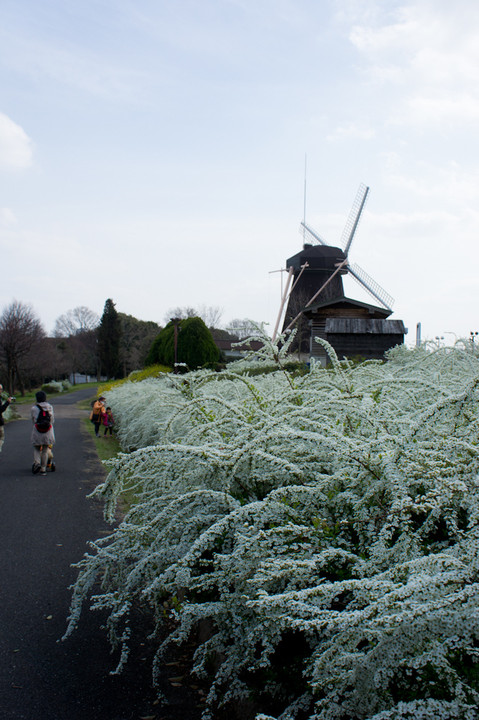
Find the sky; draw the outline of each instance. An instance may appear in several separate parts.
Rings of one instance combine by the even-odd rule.
[[[479,330],[479,4],[473,0],[164,0],[2,0],[0,11],[0,311],[15,300],[30,304],[50,334],[59,315],[82,305],[101,315],[106,298],[112,298],[118,311],[163,324],[172,307],[220,307],[223,327],[237,317],[266,323],[271,334],[279,311],[285,261],[303,247],[299,224],[303,218],[332,245],[338,245],[359,185],[364,182],[371,191],[349,255],[395,298],[393,319],[402,319],[409,330],[407,343],[415,344],[417,323],[421,323],[423,339],[443,338],[444,344]],[[346,284],[348,296],[370,302],[356,284]]]

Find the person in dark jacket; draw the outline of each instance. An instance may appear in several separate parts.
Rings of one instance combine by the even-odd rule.
[[[101,396],[94,402],[90,416],[90,421],[94,424],[95,430],[95,436],[100,438],[99,430],[100,426],[103,422],[103,418],[106,414],[105,405],[105,396]]]
[[[4,402],[0,404],[0,453],[3,447],[5,435],[3,414],[11,403],[13,399],[12,397],[8,397]],[[0,398],[4,387],[0,384]]]

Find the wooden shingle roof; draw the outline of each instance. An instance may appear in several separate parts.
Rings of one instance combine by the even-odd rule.
[[[370,334],[393,335],[403,335],[407,332],[402,320],[373,319],[361,318],[326,318],[325,334]]]

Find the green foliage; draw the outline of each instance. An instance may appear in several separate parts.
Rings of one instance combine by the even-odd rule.
[[[119,313],[121,328],[120,353],[120,359],[122,367],[122,373],[125,377],[137,368],[143,367],[145,364],[146,357],[152,342],[161,329],[157,323],[150,321],[142,321],[130,315]]]
[[[160,332],[154,340],[146,357],[146,366],[163,363],[172,367],[174,363],[174,326],[172,322],[169,322]]]
[[[171,372],[171,368],[163,365],[158,364],[158,365],[149,366],[143,369],[134,371],[130,374],[128,379],[132,382],[140,382],[146,379],[153,377],[158,377],[166,373]]]
[[[141,370],[132,371],[127,377],[117,380],[115,380],[100,384],[98,388],[98,395],[103,395],[107,392],[128,382],[135,383],[151,378],[156,378],[171,371],[171,368],[157,364],[155,365],[151,365]]]
[[[177,362],[184,365],[191,370],[203,367],[210,367],[220,360],[220,352],[215,344],[211,332],[200,317],[189,317],[181,320],[178,325],[177,338]],[[171,321],[159,334],[153,343],[147,357],[147,364],[159,363],[173,367],[175,360],[175,325]]]
[[[98,329],[98,349],[101,367],[101,373],[106,375],[109,378],[121,377],[120,349],[121,331],[121,322],[112,299],[107,299],[105,303],[103,314]]]

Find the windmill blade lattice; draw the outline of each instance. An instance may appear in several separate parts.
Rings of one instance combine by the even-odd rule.
[[[341,237],[341,243],[344,254],[347,258],[353,240],[360,221],[365,204],[369,194],[370,188],[362,182],[359,187],[347,221]],[[359,265],[347,263],[345,268],[362,287],[383,306],[387,309],[392,312],[392,306],[395,300],[370,276]],[[319,233],[302,221],[300,225],[300,231],[303,235],[303,243],[306,239],[313,245],[318,243],[324,246],[330,246]]]
[[[394,299],[372,278],[361,267],[356,264],[348,265],[348,271],[372,296],[388,309],[392,311],[392,306],[394,303]]]
[[[306,232],[310,241],[313,240],[322,245],[328,245],[328,243],[314,230],[304,222],[302,221],[300,225],[300,232],[302,232],[304,237],[305,232]]]
[[[341,243],[345,253],[347,256],[357,228],[369,193],[369,188],[365,184],[361,183],[347,220],[341,239]]]

